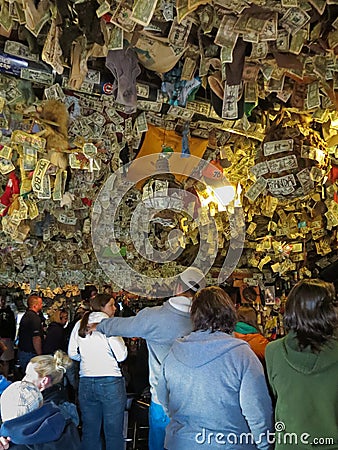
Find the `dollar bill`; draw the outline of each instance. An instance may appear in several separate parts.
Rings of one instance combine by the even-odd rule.
[[[273,71],[274,71],[274,67],[269,64],[262,64],[260,68],[261,71],[265,80],[268,81],[271,79]]]
[[[0,158],[7,159],[7,160],[11,160],[12,154],[12,148],[6,145],[2,145],[4,146],[0,149]]]
[[[278,15],[277,11],[276,13],[273,13],[272,17],[267,20],[263,28],[260,32],[259,34],[259,38],[260,42],[265,41],[272,41],[277,39],[278,16]]]
[[[19,197],[19,216],[20,220],[26,220],[28,217],[28,207],[26,203],[25,202],[22,197]]]
[[[96,12],[97,17],[100,18],[104,15],[110,12],[110,3],[106,0],[104,1],[103,1],[97,9]]]
[[[34,147],[39,151],[45,149],[46,145],[46,139],[36,135],[27,133],[23,131],[19,130],[14,130],[11,136],[11,142],[19,144],[25,144],[30,145]]]
[[[191,80],[195,77],[194,76],[197,66],[197,60],[189,57],[184,58],[184,62],[181,75],[181,80]]]
[[[108,44],[108,50],[114,50],[123,49],[124,31],[120,26],[114,25],[116,26],[114,26],[110,28],[110,32]]]
[[[285,195],[283,196],[290,194],[295,191],[296,182],[295,178],[293,174],[290,174],[285,176],[277,178],[271,178],[267,180],[267,189],[274,195]]]
[[[53,191],[53,201],[61,201],[65,190],[66,181],[67,177],[67,171],[66,171],[59,169],[56,174]]]
[[[310,176],[311,180],[318,183],[321,182],[325,174],[325,171],[317,167],[313,166],[312,165],[310,172]]]
[[[298,168],[297,156],[293,155],[292,155],[280,158],[268,161],[267,160],[267,165],[271,174],[275,172],[279,173],[285,171],[294,169]]]
[[[0,25],[8,32],[10,32],[12,30],[14,23],[10,14],[9,10],[9,6],[7,2],[2,2],[2,4],[0,14]]]
[[[142,100],[138,100],[137,103],[137,108],[141,110],[148,111],[156,112],[160,112],[162,108],[162,104],[157,102]]]
[[[52,73],[43,72],[29,68],[22,68],[20,72],[20,78],[38,83],[50,85],[52,85],[54,81],[54,77]]]
[[[34,28],[29,27],[29,26],[26,22],[26,27],[36,38],[40,33],[45,24],[49,21],[51,16],[49,8],[45,13],[34,26]]]
[[[312,191],[314,187],[314,183],[311,178],[309,169],[306,168],[296,174],[297,177],[302,187],[304,194],[307,194]]]
[[[266,161],[259,163],[254,166],[251,167],[250,170],[255,176],[257,179],[263,175],[269,172],[269,169]]]
[[[246,14],[241,14],[237,19],[233,27],[232,26],[232,31],[234,31],[237,33],[245,33],[248,29],[248,22],[250,18],[250,15]]]
[[[47,88],[45,88],[44,93],[47,100],[54,99],[62,101],[64,101],[66,97],[61,87],[58,83],[55,84]]]
[[[267,181],[263,178],[259,177],[255,183],[248,189],[244,195],[251,201],[255,201],[258,197],[265,189],[267,185]]]
[[[247,22],[246,26],[246,30],[243,31],[246,32],[247,30],[251,31],[254,31],[260,33],[263,31],[267,22],[267,19],[263,19],[258,17],[252,16],[250,15]]]
[[[285,79],[285,76],[281,77],[283,78],[277,79],[271,78],[269,81],[267,88],[268,91],[271,92],[275,92],[277,93],[283,91]]]
[[[110,121],[118,124],[124,122],[124,120],[117,112],[114,107],[110,106],[108,107],[106,107],[104,111]]]
[[[29,145],[25,144],[23,144],[23,170],[26,171],[31,171],[35,169],[37,162],[37,149]]]
[[[143,84],[138,82],[137,81],[136,86],[137,97],[149,98],[150,93],[150,89],[149,85]]]
[[[35,62],[39,61],[39,56],[36,54],[32,54],[29,49],[30,48],[21,43],[15,41],[7,40],[5,43],[4,50],[5,52],[14,56],[17,56],[26,60],[35,61]]]
[[[32,187],[33,191],[38,193],[43,191],[44,186],[43,185],[44,181],[43,181],[47,170],[50,164],[50,161],[42,158],[43,159],[38,160],[36,167],[34,171],[32,182]]]
[[[288,90],[284,90],[282,91],[278,91],[276,94],[277,98],[278,98],[285,103],[289,100],[292,94],[292,91]]]
[[[307,109],[319,108],[320,104],[319,85],[318,81],[313,83],[310,83],[307,88],[307,92],[306,105]]]
[[[255,82],[249,82],[245,83],[245,102],[249,103],[258,104],[258,94],[257,83]]]
[[[0,157],[0,173],[3,175],[7,174],[15,170],[15,166],[13,164],[11,160],[3,158]]]
[[[247,32],[243,33],[243,37],[242,35],[244,41],[254,43],[258,43],[259,41],[259,32],[257,31],[245,31]]]
[[[292,34],[295,33],[303,27],[310,21],[310,17],[305,10],[298,8],[289,8],[288,10],[280,20],[279,23],[281,26]]]
[[[252,50],[249,58],[247,59],[254,60],[261,59],[265,59],[268,53],[269,47],[268,48],[268,43],[264,41],[262,42],[263,41],[257,43],[253,43],[252,46]]]
[[[18,21],[20,25],[22,25],[26,23],[25,12],[24,14],[23,6],[19,0],[17,1],[14,2],[14,3],[16,11],[16,16]]]
[[[175,117],[180,118],[186,121],[190,121],[192,118],[194,114],[194,111],[188,110],[185,108],[184,108],[177,106],[170,106],[170,107],[167,114],[170,116],[174,116]]]
[[[175,6],[173,1],[163,0],[162,3],[162,13],[165,21],[167,22],[171,21],[170,22],[174,20],[174,16]]]
[[[136,0],[133,7],[131,16],[130,16],[133,21],[141,25],[145,26],[149,25],[149,24],[154,13],[156,8],[157,2],[157,0]]]
[[[214,43],[222,47],[230,47],[234,48],[239,34],[233,30],[237,20],[236,17],[232,16],[224,15],[221,22],[215,38]]]
[[[111,21],[113,23],[120,27],[127,32],[133,32],[136,26],[136,22],[135,21],[131,19],[132,12],[128,4],[126,3],[122,0],[118,5],[112,16]]]
[[[146,132],[148,129],[147,121],[145,112],[143,112],[137,116],[136,121],[136,128],[138,133],[140,134]]]
[[[291,53],[298,55],[300,54],[304,44],[305,44],[307,37],[307,31],[303,29],[302,29],[300,30],[299,30],[291,36],[291,41],[289,51]]]
[[[290,34],[287,30],[279,30],[278,32],[278,36],[276,40],[276,49],[282,52],[286,52],[289,50],[289,46]]]
[[[185,47],[192,27],[192,23],[191,21],[186,19],[182,20],[180,24],[178,22],[177,17],[176,17],[173,22],[169,32],[168,39],[170,43],[170,44],[183,48]]]
[[[188,101],[186,107],[188,109],[192,110],[197,114],[203,115],[207,117],[209,116],[210,110],[210,105],[208,102],[196,101]]]
[[[237,119],[238,115],[238,106],[237,102],[239,93],[239,85],[237,85],[229,86],[225,81],[224,92],[223,102],[222,109],[222,118],[227,119]]]
[[[338,30],[338,15],[337,17],[332,23],[332,27],[337,30]]]
[[[99,127],[103,127],[106,121],[106,119],[104,115],[98,112],[95,112],[89,116],[90,121]]]
[[[326,0],[308,0],[308,1],[317,11],[320,15],[323,15],[324,12],[326,7]]]
[[[77,218],[76,217],[72,217],[62,213],[58,215],[57,220],[59,222],[65,225],[68,225],[75,226],[77,222]]]
[[[289,152],[293,150],[293,139],[286,139],[288,140],[283,140],[266,142],[264,143],[263,148],[264,156],[268,156],[279,153],[284,152]]]
[[[96,84],[99,84],[101,80],[101,76],[100,71],[92,69],[88,69],[87,73],[85,77],[85,81]]]
[[[289,8],[293,7],[297,8],[299,6],[298,4],[298,0],[282,0],[281,3],[284,9],[285,8]]]
[[[224,72],[225,70],[225,64],[228,63],[232,63],[233,61],[233,51],[236,41],[235,39],[234,41],[229,44],[230,45],[225,45],[221,47],[221,54],[222,70],[224,67]],[[222,78],[224,78],[223,75]]]
[[[4,107],[6,103],[6,98],[2,97],[0,97],[0,115],[3,111]]]

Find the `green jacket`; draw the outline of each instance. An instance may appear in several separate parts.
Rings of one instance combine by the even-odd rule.
[[[312,353],[309,348],[300,352],[296,335],[290,332],[287,336],[267,345],[265,355],[269,382],[276,401],[275,414],[275,450],[308,450],[312,449],[329,450],[338,450],[338,342],[333,340],[330,346],[326,345],[318,354]]]

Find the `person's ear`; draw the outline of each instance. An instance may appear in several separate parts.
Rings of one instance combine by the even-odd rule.
[[[48,376],[43,376],[45,377],[41,378],[40,383],[41,387],[41,391],[47,388],[50,384],[50,377]]]

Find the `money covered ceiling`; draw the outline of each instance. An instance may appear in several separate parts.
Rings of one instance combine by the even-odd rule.
[[[338,0],[235,0],[231,1],[149,0],[122,1],[82,0],[3,0],[0,12],[0,173],[1,189],[0,284],[42,289],[52,297],[60,288],[72,292],[73,286],[84,287],[86,283],[122,287],[115,281],[127,276],[115,273],[109,262],[122,258],[138,275],[170,277],[199,258],[212,271],[224,269],[226,256],[231,249],[237,255],[230,269],[249,269],[256,279],[270,280],[315,275],[336,261],[338,214],[337,194],[338,162],[338,33]],[[233,199],[228,202],[216,195],[220,180],[233,189]],[[148,217],[144,211],[160,196],[173,199],[173,203],[157,200],[156,213]],[[176,257],[158,257],[168,251]],[[129,180],[121,187],[121,179]]]

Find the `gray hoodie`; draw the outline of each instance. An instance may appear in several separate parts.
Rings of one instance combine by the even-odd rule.
[[[171,450],[228,449],[267,450],[269,446],[266,433],[272,427],[272,407],[265,380],[263,367],[246,342],[240,340],[221,332],[197,331],[175,342],[162,367],[162,373],[157,390],[160,401],[168,411],[171,420],[166,431],[166,449]],[[241,433],[248,434],[241,438]]]

